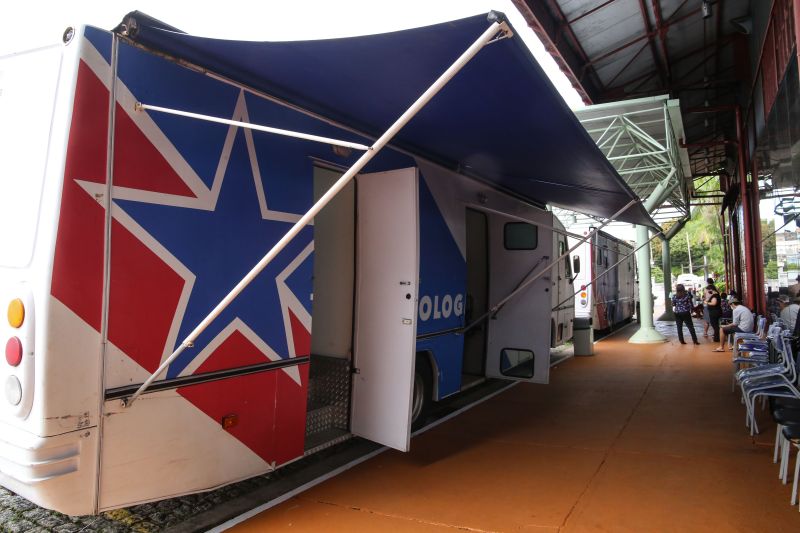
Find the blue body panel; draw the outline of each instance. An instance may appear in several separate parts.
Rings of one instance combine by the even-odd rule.
[[[464,336],[452,331],[464,326],[464,305],[466,293],[466,263],[446,222],[422,176],[419,185],[420,269],[419,299],[417,335],[424,337],[417,342],[417,351],[430,351],[434,357],[439,371],[438,380],[438,399],[459,391],[461,386],[461,373]],[[440,332],[449,332],[428,337]]]

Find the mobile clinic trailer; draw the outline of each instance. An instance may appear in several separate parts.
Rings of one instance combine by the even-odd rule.
[[[587,241],[580,243],[579,239],[569,238],[570,244],[578,245],[573,254],[573,265],[581,265],[574,278],[574,290],[578,292],[575,304],[575,318],[590,318],[594,330],[606,332],[612,330],[630,321],[636,312],[638,289],[636,283],[637,275],[633,244],[632,244],[600,230]],[[583,235],[589,235],[588,230]]]
[[[320,41],[268,43],[226,41],[190,36],[140,13],[131,13],[113,33],[86,26],[64,32],[64,45],[1,58],[0,156],[0,300],[8,315],[0,326],[7,357],[0,365],[0,484],[42,505],[74,516],[206,489],[264,473],[354,434],[407,451],[412,420],[422,417],[427,402],[447,397],[486,377],[546,383],[548,379],[552,263],[552,214],[543,209],[547,201],[597,215],[649,224],[649,218],[570,112],[503,17],[495,14],[389,34]]]

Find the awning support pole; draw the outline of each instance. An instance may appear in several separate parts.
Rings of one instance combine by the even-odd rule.
[[[471,323],[465,326],[461,333],[468,331],[491,316],[495,316],[502,308],[505,304],[535,281],[556,267],[563,258],[567,257],[582,244],[592,238],[601,229],[607,225],[629,208],[640,201],[637,199],[633,199],[607,219],[600,225],[580,240],[571,248],[557,258],[553,260],[550,265],[532,277],[522,282],[509,294],[493,306],[485,313],[476,319]]]
[[[364,167],[475,55],[501,32],[507,37],[512,35],[507,22],[494,20],[484,32],[374,143],[358,160],[294,225],[186,338],[181,344],[136,391],[132,396],[122,401],[125,407],[130,407],[136,400],[168,367],[186,348],[192,347],[195,340],[210,324],[300,232]]]

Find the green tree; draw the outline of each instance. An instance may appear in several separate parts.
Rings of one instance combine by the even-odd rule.
[[[664,280],[664,276],[663,271],[661,267],[657,265],[653,265],[655,266],[652,266],[651,271],[653,277],[656,283],[662,283]]]
[[[765,275],[766,279],[771,279],[773,280],[778,278],[778,268],[777,261],[771,258],[765,267]]]
[[[776,239],[774,233],[775,228],[773,220],[767,220],[761,219],[761,227],[763,254],[765,264],[767,264],[771,261],[777,259],[776,246]],[[777,279],[777,274],[776,276],[771,279]]]
[[[670,242],[670,254],[673,267],[673,274],[680,274],[682,266],[689,267],[689,248],[691,248],[691,259],[694,275],[703,276],[703,257],[707,259],[710,275],[724,273],[724,256],[717,209],[713,206],[702,206],[695,208],[692,212],[692,218],[681,231],[676,234]],[[659,243],[657,253],[661,254],[661,243]],[[689,243],[687,247],[687,234]],[[656,251],[654,245],[654,256]]]

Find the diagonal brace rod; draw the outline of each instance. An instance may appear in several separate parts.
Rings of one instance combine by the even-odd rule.
[[[288,130],[233,120],[190,112],[173,109],[137,102],[135,105],[135,111],[141,111],[148,110],[211,122],[234,126],[249,129],[317,142],[350,148],[365,151],[370,149],[370,147],[362,144]]]

